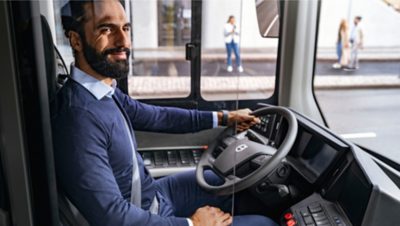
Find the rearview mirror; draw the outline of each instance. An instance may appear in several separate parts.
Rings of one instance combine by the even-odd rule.
[[[280,13],[279,6],[279,0],[255,0],[256,2],[256,9],[259,31],[261,36],[264,37],[270,37],[275,38],[279,37],[279,11]]]

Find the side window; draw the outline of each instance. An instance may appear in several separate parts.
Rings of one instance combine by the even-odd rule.
[[[220,1],[207,0],[203,1],[202,22],[202,43],[201,94],[204,99],[209,100],[266,99],[271,96],[275,88],[275,79],[277,56],[278,38],[262,38],[259,31],[256,12],[256,0],[243,1],[239,0]]]
[[[65,36],[61,20],[61,11],[60,9],[64,6],[65,2],[63,1],[52,1],[53,5],[53,11],[48,10],[44,10],[50,15],[46,15],[47,19],[48,22],[52,30],[55,29],[55,32],[52,34],[56,36],[54,37],[53,35],[53,40],[65,62],[66,66],[68,67],[68,71],[70,70],[69,66],[74,62],[74,60],[73,56],[69,42]],[[52,25],[53,21],[50,18],[51,13],[55,14],[54,15],[54,28]],[[42,4],[47,6],[51,6],[50,2],[49,4]]]
[[[400,132],[400,91],[400,29],[400,9],[387,3],[396,1],[376,1],[372,0],[358,1],[334,1],[322,0],[319,30],[318,45],[314,87],[316,96],[329,126],[344,137],[396,161],[400,162],[400,156],[398,151]]]

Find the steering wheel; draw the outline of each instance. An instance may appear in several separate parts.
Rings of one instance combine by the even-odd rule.
[[[280,107],[267,107],[256,110],[252,114],[258,117],[271,114],[275,114],[286,119],[288,127],[285,137],[279,148],[276,148],[261,142],[256,142],[249,139],[248,133],[256,134],[250,129],[244,132],[232,136],[233,132],[233,128],[227,128],[216,141],[212,143],[202,155],[196,169],[196,178],[199,185],[206,190],[221,195],[227,195],[232,193],[234,187],[235,192],[243,190],[252,186],[274,170],[290,151],[295,141],[297,133],[298,127],[296,118],[294,114],[286,108]],[[234,174],[236,168],[251,161],[258,156],[268,157],[268,161],[262,161],[261,165],[254,171],[242,178]],[[225,180],[222,185],[212,185],[207,182],[204,177],[204,170],[210,169]],[[217,148],[221,140],[228,146],[218,151],[222,151],[217,157],[215,153],[222,148]]]

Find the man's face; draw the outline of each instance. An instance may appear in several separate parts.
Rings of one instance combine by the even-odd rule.
[[[92,4],[85,4],[85,13],[86,19],[83,27],[84,37],[82,37],[83,54],[85,59],[93,70],[105,77],[118,78],[126,77],[129,71],[129,58],[131,45],[130,38],[130,31],[131,25],[127,21],[123,7],[117,0],[106,0],[102,1],[96,1]]]

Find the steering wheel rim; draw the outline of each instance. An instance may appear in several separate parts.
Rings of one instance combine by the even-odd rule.
[[[252,114],[256,116],[261,116],[269,114],[276,114],[282,116],[287,120],[288,128],[285,138],[278,149],[277,149],[271,156],[272,151],[270,146],[261,147],[262,144],[255,144],[256,142],[252,141],[250,142],[244,139],[241,142],[240,136],[243,136],[248,131],[237,134],[234,138],[240,137],[224,149],[218,157],[214,158],[213,154],[220,140],[233,131],[233,128],[227,128],[219,137],[216,141],[211,144],[201,157],[196,169],[196,179],[199,185],[206,190],[221,195],[225,195],[232,194],[233,188],[234,186],[234,193],[250,187],[255,184],[275,169],[287,155],[291,149],[296,139],[298,127],[297,121],[295,115],[289,109],[282,107],[275,106],[273,107],[267,107],[256,110]],[[262,154],[271,155],[269,160],[263,163],[258,169],[242,178],[240,178],[235,175],[229,174],[230,166],[236,167],[253,157]],[[223,177],[224,183],[220,185],[211,185],[204,179],[204,170],[209,169],[215,173]],[[238,156],[240,162],[234,162],[237,157]]]

